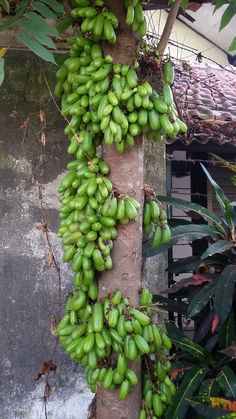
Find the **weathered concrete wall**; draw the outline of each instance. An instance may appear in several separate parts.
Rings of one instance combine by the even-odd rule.
[[[51,373],[49,377],[52,393],[48,399],[47,410],[47,417],[53,419],[85,419],[87,415],[87,408],[93,396],[86,387],[82,371],[79,366],[70,362],[58,345],[54,351],[56,339],[50,332],[50,322],[52,314],[59,317],[63,309],[60,300],[60,287],[58,274],[54,266],[50,266],[50,251],[41,227],[42,219],[41,203],[45,211],[52,248],[61,272],[61,298],[64,303],[66,294],[71,288],[71,274],[66,264],[61,264],[61,247],[56,235],[58,224],[58,200],[57,187],[65,171],[67,140],[63,134],[64,122],[50,98],[38,60],[31,55],[20,52],[7,56],[6,77],[1,90],[0,113],[0,214],[1,218],[0,229],[0,337],[0,419],[24,418],[31,419],[42,419],[46,417],[43,399],[45,384],[45,377],[37,383],[33,380],[43,363],[52,360],[57,366],[56,373]],[[45,66],[44,70],[47,78],[53,83],[54,68]],[[42,200],[39,199],[39,185],[42,185]]]

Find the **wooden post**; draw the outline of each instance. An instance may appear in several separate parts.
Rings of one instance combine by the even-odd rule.
[[[113,269],[104,273],[99,280],[99,296],[103,297],[116,289],[120,289],[130,300],[131,304],[138,305],[139,299],[139,293],[141,285],[142,243],[142,216],[141,210],[138,219],[125,226],[119,224],[118,231],[118,236],[114,243],[114,247],[112,252],[113,264]],[[113,146],[103,146],[103,158],[110,166],[110,178],[113,183],[114,188],[120,192],[132,196],[143,205],[143,150],[142,139],[138,138],[134,147],[131,148],[120,154],[116,152]],[[139,379],[139,384],[135,386],[125,401],[118,401],[118,391],[108,391],[101,387],[98,388],[97,399],[97,419],[137,419],[140,408],[141,391],[140,368],[140,363],[130,363],[130,365],[135,371]],[[123,4],[120,0],[107,0],[107,5],[111,11],[115,13],[119,20],[119,28],[117,42],[114,46],[104,45],[105,53],[112,54],[114,62],[131,64],[136,51],[137,38],[132,31],[128,29],[125,23],[125,11]]]

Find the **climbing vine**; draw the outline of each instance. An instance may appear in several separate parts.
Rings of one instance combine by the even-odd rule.
[[[102,299],[98,299],[98,273],[112,269],[112,250],[117,234],[117,223],[127,224],[137,218],[141,205],[124,191],[114,189],[109,177],[109,165],[100,157],[99,146],[103,143],[115,146],[117,152],[122,152],[127,148],[135,145],[136,138],[141,134],[152,141],[161,141],[166,135],[175,136],[180,132],[186,132],[186,126],[178,117],[171,89],[174,78],[173,64],[169,61],[163,62],[162,89],[158,94],[147,81],[140,81],[137,73],[138,63],[134,61],[133,66],[113,62],[112,56],[103,54],[101,43],[104,39],[113,45],[116,41],[116,30],[119,23],[117,17],[106,8],[102,0],[76,0],[77,7],[70,14],[79,26],[76,36],[69,39],[70,53],[57,72],[56,96],[62,96],[62,114],[69,120],[64,132],[70,139],[68,153],[76,158],[67,165],[68,171],[59,188],[61,202],[59,235],[62,239],[65,262],[72,262],[74,290],[66,302],[65,315],[61,320],[57,329],[60,343],[73,361],[79,361],[84,366],[87,381],[92,391],[96,392],[98,382],[106,389],[119,389],[119,399],[123,401],[138,382],[137,374],[128,365],[128,361],[143,362],[143,397],[140,418],[162,416],[175,393],[175,387],[169,375],[171,367],[168,351],[171,347],[171,342],[164,330],[153,321],[152,293],[146,288],[142,288],[139,307],[133,307],[126,296],[116,289]],[[143,222],[145,233],[151,233],[154,227],[153,246],[168,242],[171,238],[165,211],[160,209],[154,194],[147,191]],[[126,24],[143,37],[146,32],[146,21],[139,1],[125,2],[126,11]]]

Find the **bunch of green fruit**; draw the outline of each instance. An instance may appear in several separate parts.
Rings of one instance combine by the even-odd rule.
[[[148,82],[139,83],[137,74],[134,67],[123,64],[113,63],[110,55],[103,57],[101,47],[87,38],[79,36],[72,40],[72,56],[66,60],[57,73],[58,82],[55,91],[56,95],[62,95],[62,114],[66,117],[72,117],[64,131],[73,144],[72,149],[78,147],[78,137],[86,153],[95,148],[103,137],[105,142],[110,145],[114,143],[117,151],[121,152],[135,143],[135,137],[142,133],[148,138],[154,141],[161,141],[166,134],[171,137],[175,136],[180,132],[186,132],[186,126],[178,117],[170,85],[165,80],[161,97]],[[164,79],[171,83],[172,79],[170,74],[173,69],[172,65],[169,61],[164,64]]]
[[[138,380],[134,371],[128,367],[128,361],[140,361],[141,357],[148,354],[162,354],[164,348],[168,351],[171,347],[171,343],[167,335],[153,322],[148,314],[152,300],[152,295],[147,288],[143,288],[140,299],[140,308],[135,308],[130,305],[129,301],[118,289],[101,301],[94,303],[96,291],[93,298],[87,293],[77,289],[68,299],[66,305],[66,313],[58,325],[57,330],[60,342],[73,361],[79,362],[85,367],[86,377],[92,391],[96,391],[96,387],[99,382],[107,389],[119,388],[119,399],[124,399],[136,384]],[[109,359],[111,352],[118,354],[116,358]]]
[[[116,35],[115,30],[118,26],[118,20],[114,13],[111,12],[106,8],[103,0],[76,0],[77,7],[72,10],[71,14],[72,18],[81,22],[80,28],[81,32],[85,33],[89,33],[91,39],[95,40],[93,41],[105,40],[112,44],[116,43]]]
[[[148,368],[143,376],[143,380],[142,393],[143,397],[142,404],[142,408],[139,414],[138,419],[154,419],[163,417],[176,391],[176,388],[170,376],[171,364],[170,362],[164,353],[158,355],[158,357],[153,360],[149,359],[146,365]]]
[[[131,26],[133,31],[137,33],[142,37],[146,35],[147,31],[147,21],[145,16],[143,12],[142,6],[140,0],[125,0],[125,8],[127,9],[126,16],[126,22],[127,26]]]
[[[151,199],[144,203],[143,220],[143,229],[145,233],[153,233],[152,246],[157,248],[162,244],[168,244],[171,240],[171,231],[168,225],[167,217],[167,213],[164,209],[160,209],[158,204],[155,200]]]
[[[77,286],[80,282],[85,287],[89,286],[93,283],[95,276],[95,271],[101,272],[105,270],[112,269],[112,261],[110,253],[113,247],[113,241],[117,235],[116,224],[119,222],[125,224],[137,217],[140,204],[133,198],[124,195],[120,195],[113,190],[112,183],[106,175],[109,173],[109,167],[101,158],[96,157],[89,159],[84,155],[83,150],[80,145],[77,153],[77,159],[67,164],[68,172],[63,179],[58,191],[62,193],[60,215],[61,222],[58,234],[62,239],[64,250],[64,261],[73,263],[72,268],[75,273],[74,284]]]

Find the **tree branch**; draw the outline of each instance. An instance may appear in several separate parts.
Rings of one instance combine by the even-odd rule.
[[[163,55],[167,45],[174,23],[178,13],[181,2],[181,0],[175,0],[175,1],[171,7],[169,12],[167,20],[159,43],[157,48],[160,55]]]

